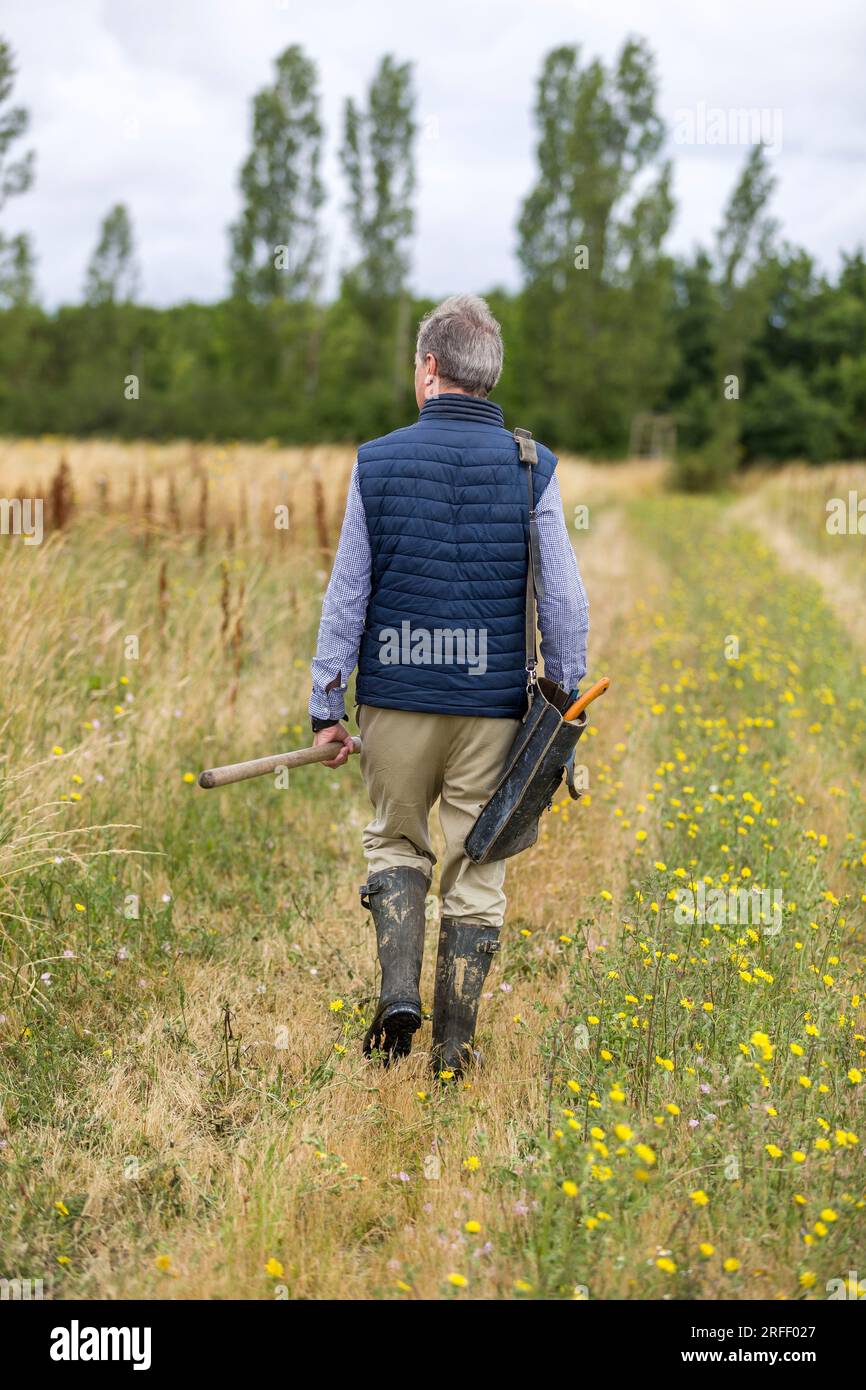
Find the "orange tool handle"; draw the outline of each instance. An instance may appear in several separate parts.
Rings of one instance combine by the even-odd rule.
[[[586,691],[568,710],[564,716],[564,720],[569,722],[579,717],[589,704],[605,692],[611,683],[609,677],[603,677]]]

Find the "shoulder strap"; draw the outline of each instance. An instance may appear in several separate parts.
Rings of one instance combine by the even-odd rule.
[[[527,688],[530,692],[536,681],[537,652],[536,643],[537,620],[536,615],[536,601],[545,597],[541,574],[540,551],[534,499],[533,467],[537,462],[537,448],[530,431],[516,427],[512,434],[518,446],[520,462],[527,465],[529,522],[529,538],[525,613],[525,639]]]

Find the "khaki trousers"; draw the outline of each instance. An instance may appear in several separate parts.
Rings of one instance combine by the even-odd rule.
[[[464,855],[464,840],[500,776],[508,750],[519,727],[519,720],[434,714],[361,706],[357,715],[362,738],[361,769],[375,813],[362,835],[370,873],[401,865],[420,869],[429,878],[437,861],[429,839],[429,813],[438,798],[439,818],[445,842],[440,881],[442,916],[471,919],[492,926],[502,926],[506,901],[503,890],[505,862],[476,865]]]

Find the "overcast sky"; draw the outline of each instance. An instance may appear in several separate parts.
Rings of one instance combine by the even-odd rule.
[[[3,230],[30,230],[35,238],[39,292],[47,305],[77,300],[100,220],[114,202],[126,202],[132,214],[146,301],[157,304],[222,297],[228,285],[226,226],[238,213],[237,172],[248,146],[251,96],[272,77],[272,59],[288,44],[299,42],[318,65],[327,140],[325,221],[331,282],[352,255],[339,208],[345,197],[336,159],[344,97],[363,95],[378,59],[387,51],[414,63],[419,117],[417,223],[412,288],[431,295],[518,284],[514,228],[519,201],[533,182],[533,89],[545,52],[562,43],[577,43],[585,56],[612,60],[630,32],[647,37],[658,59],[661,111],[670,126],[678,213],[669,246],[684,251],[709,240],[747,151],[741,144],[678,143],[672,133],[691,111],[700,136],[701,111],[758,108],[780,149],[773,157],[779,183],[773,207],[786,237],[809,250],[826,270],[836,272],[840,253],[866,241],[866,8],[860,0],[556,0],[439,0],[429,7],[398,0],[2,0],[0,30],[16,50],[19,73],[14,95],[31,113],[30,143],[38,155],[35,187],[6,206]]]

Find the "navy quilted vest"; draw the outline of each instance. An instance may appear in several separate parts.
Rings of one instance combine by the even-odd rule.
[[[359,655],[356,697],[360,704],[407,710],[494,717],[520,717],[525,710],[525,591],[527,572],[528,512],[527,465],[521,464],[513,435],[505,429],[501,409],[489,400],[445,393],[425,403],[417,423],[361,446],[358,456],[358,475],[372,549],[372,588]],[[536,506],[556,466],[555,456],[540,444],[533,479]]]

